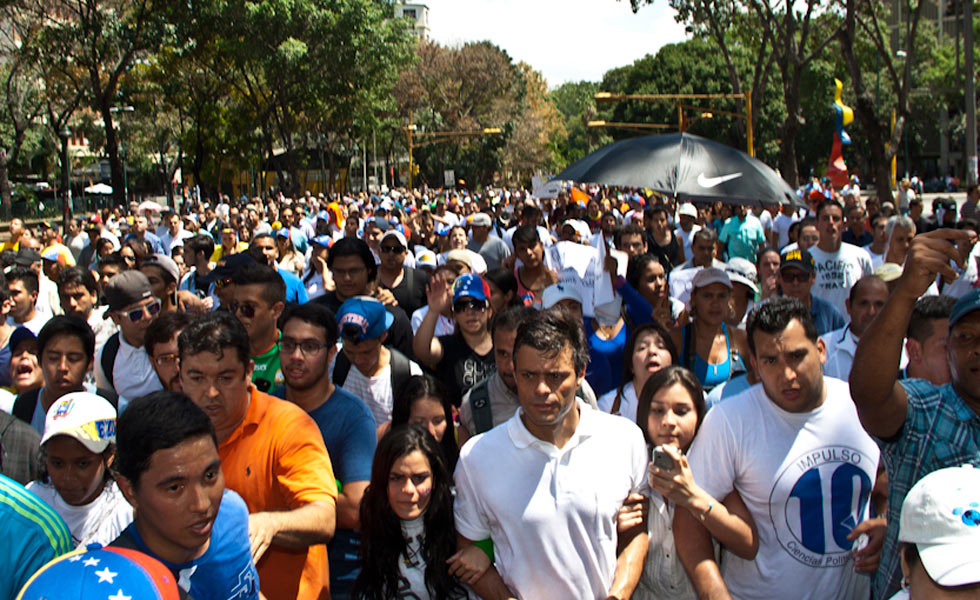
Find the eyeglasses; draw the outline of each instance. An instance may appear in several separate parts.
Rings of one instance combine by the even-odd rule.
[[[391,253],[400,254],[405,250],[402,246],[398,245],[394,246],[385,246],[380,246],[380,251],[386,254]]]
[[[156,316],[161,310],[161,303],[159,300],[155,300],[148,304],[128,311],[116,311],[120,314],[126,315],[132,323],[137,323],[141,321],[145,315],[152,317]]]
[[[233,301],[229,304],[229,308],[232,313],[236,315],[240,313],[243,317],[251,319],[255,317],[256,307],[250,304],[242,304]]]
[[[174,353],[166,353],[153,358],[155,364],[161,367],[169,363],[176,363],[178,359],[178,354]]]
[[[304,356],[313,356],[318,354],[327,347],[327,345],[310,339],[299,341],[294,340],[290,338],[283,338],[280,342],[281,353],[289,355],[293,353],[298,348]]]
[[[802,283],[808,281],[811,277],[810,273],[800,271],[794,272],[784,271],[786,270],[780,272],[780,276],[782,280],[788,283]]]
[[[486,310],[487,306],[485,301],[471,299],[469,300],[462,300],[454,303],[452,308],[455,313],[462,313],[471,310],[482,312]]]

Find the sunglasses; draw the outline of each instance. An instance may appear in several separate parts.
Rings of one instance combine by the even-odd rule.
[[[397,253],[395,254],[401,253],[405,250],[401,245],[391,246],[386,246],[382,245],[380,248],[381,252],[386,254],[391,253]]]
[[[253,305],[247,304],[241,304],[237,302],[231,302],[228,307],[233,314],[240,314],[246,318],[254,318],[256,309]]]
[[[152,317],[156,316],[161,310],[161,303],[159,300],[155,300],[148,304],[125,312],[119,311],[121,314],[125,314],[133,324],[141,321],[146,314]]]
[[[804,282],[809,281],[810,277],[810,273],[804,272],[794,272],[782,271],[780,274],[781,279],[789,283],[800,283]]]
[[[462,300],[454,303],[452,309],[454,313],[462,313],[471,310],[482,312],[487,308],[486,302],[478,300],[471,299],[469,300]]]

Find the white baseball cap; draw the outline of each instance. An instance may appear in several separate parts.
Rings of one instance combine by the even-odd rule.
[[[564,284],[556,283],[545,288],[542,293],[541,300],[542,308],[548,310],[560,302],[560,301],[570,299],[582,304],[582,297],[576,288]]]
[[[739,257],[734,257],[726,264],[725,271],[728,275],[731,282],[744,284],[751,289],[753,293],[758,293],[757,280],[757,271],[755,265],[747,259]]]
[[[389,229],[382,237],[379,243],[383,243],[386,238],[394,237],[403,248],[408,248],[408,244],[405,236],[401,232],[394,229]]]
[[[89,392],[72,392],[61,397],[47,411],[43,436],[41,440],[42,446],[54,436],[65,435],[73,438],[82,444],[93,453],[100,454],[117,438],[115,430],[117,411],[105,398]]]
[[[714,267],[704,267],[699,270],[692,280],[692,288],[697,289],[715,283],[720,283],[731,289],[732,285],[731,279],[727,273],[721,269]]]
[[[697,218],[698,214],[696,207],[691,203],[682,203],[678,209],[678,216],[687,216]]]
[[[918,481],[908,493],[902,505],[900,520],[899,541],[915,544],[925,570],[936,583],[942,586],[961,586],[980,582],[980,470],[970,464],[933,471]]]

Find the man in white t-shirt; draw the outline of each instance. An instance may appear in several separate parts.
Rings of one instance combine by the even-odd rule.
[[[696,207],[690,203],[683,203],[678,208],[677,215],[678,225],[674,232],[678,239],[683,245],[684,257],[692,257],[692,246],[694,235],[703,228],[695,222],[698,216]]]
[[[617,535],[616,516],[628,495],[644,487],[648,459],[642,433],[631,421],[594,410],[575,398],[575,390],[583,381],[589,351],[581,327],[561,311],[544,311],[536,318],[523,321],[517,329],[513,356],[520,409],[509,421],[471,439],[463,446],[455,473],[456,499],[454,510],[460,550],[478,540],[493,539],[496,562],[472,587],[482,598],[629,598],[636,586],[648,546],[647,526],[644,521]]]
[[[789,236],[789,229],[792,224],[798,220],[794,205],[787,203],[780,206],[780,213],[773,218],[772,231],[776,239],[777,249],[781,249],[790,243]]]
[[[828,200],[821,203],[817,210],[817,225],[819,232],[819,241],[816,246],[808,249],[815,262],[817,278],[812,291],[813,295],[821,298],[833,304],[841,314],[846,314],[845,302],[849,295],[851,287],[864,276],[874,274],[870,255],[862,248],[842,242],[843,226],[843,209],[836,201]]]
[[[724,549],[719,569],[704,522],[711,515],[712,503],[700,515],[678,510],[673,521],[678,554],[701,597],[847,599],[869,598],[871,579],[857,571],[875,571],[878,561],[867,559],[879,551],[884,520],[868,520],[869,502],[879,462],[879,448],[863,430],[846,383],[824,376],[820,368],[825,358],[825,345],[818,338],[808,310],[798,299],[772,298],[758,307],[749,317],[748,332],[752,365],[762,382],[718,405],[707,414],[689,453],[689,466],[698,485],[714,498],[723,498],[736,489],[758,528],[758,550],[754,560],[745,560]],[[864,532],[877,541],[859,551],[856,540]]]
[[[347,299],[338,309],[337,318],[343,351],[335,360],[331,376],[334,384],[362,399],[371,411],[377,425],[381,425],[391,418],[394,392],[404,380],[413,375],[422,375],[420,366],[407,358],[395,349],[384,346],[388,330],[394,321],[394,317],[379,300],[366,296],[356,296]]]

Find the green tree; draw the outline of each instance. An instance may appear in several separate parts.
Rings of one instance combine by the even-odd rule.
[[[577,82],[568,82],[551,91],[551,97],[557,109],[562,116],[566,134],[558,143],[559,168],[563,168],[585,156],[593,150],[612,141],[608,134],[588,127],[588,122],[595,119],[597,111],[594,101],[594,94],[601,90],[598,82],[581,81]]]

